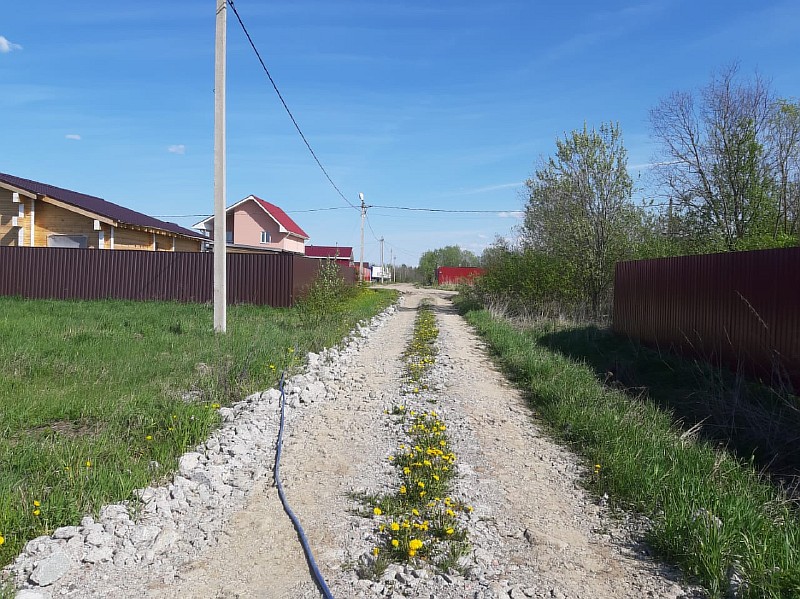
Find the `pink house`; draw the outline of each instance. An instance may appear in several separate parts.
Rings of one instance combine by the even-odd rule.
[[[251,195],[226,209],[226,219],[227,246],[232,251],[282,251],[303,254],[306,240],[310,238],[281,208],[255,196]],[[202,231],[213,240],[214,216],[211,216],[193,226]]]

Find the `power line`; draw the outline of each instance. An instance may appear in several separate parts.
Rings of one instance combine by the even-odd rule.
[[[234,4],[233,0],[227,0],[257,58],[282,104],[293,124],[315,161],[329,182],[344,201],[353,209],[360,209],[355,205],[349,201],[334,182],[312,148],[287,104],[278,88],[253,41],[247,29]]]
[[[492,210],[480,210],[458,209],[449,209],[427,208],[417,207],[397,206],[375,205],[370,206],[374,208],[410,211],[430,212],[449,213],[473,213],[486,214],[508,212],[522,212],[519,209],[507,210],[496,209]]]

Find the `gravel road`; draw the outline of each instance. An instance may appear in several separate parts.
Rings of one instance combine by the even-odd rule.
[[[542,434],[534,413],[491,363],[481,342],[452,308],[447,292],[402,287],[401,304],[359,329],[343,347],[310,356],[307,372],[288,381],[287,418],[281,472],[288,499],[302,522],[320,568],[334,596],[341,599],[360,597],[489,598],[690,598],[704,595],[680,582],[679,573],[651,559],[630,525],[613,519],[577,483],[584,468],[574,456]],[[204,446],[182,458],[180,471],[169,486],[142,490],[143,508],[133,516],[122,506],[107,506],[98,517],[32,541],[10,569],[20,586],[19,599],[67,597],[244,598],[320,598],[294,529],[280,504],[272,479],[279,395],[272,389],[222,411],[226,424]],[[436,400],[436,409],[447,425],[459,472],[454,495],[475,508],[465,521],[473,549],[465,561],[469,574],[441,576],[429,570],[390,566],[378,581],[358,579],[353,566],[369,561],[375,542],[374,521],[358,515],[351,491],[387,492],[398,485],[388,458],[402,441],[399,429],[384,412],[401,403],[426,409],[427,400]],[[402,353],[410,340],[419,301],[425,297],[433,304],[440,331],[437,360],[429,378],[430,390],[417,399],[401,394],[403,375]]]

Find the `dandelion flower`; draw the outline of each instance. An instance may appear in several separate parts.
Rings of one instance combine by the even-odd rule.
[[[40,507],[41,505],[40,501],[36,500],[34,500],[33,505],[36,507]]]
[[[41,512],[40,509],[36,508],[38,509],[34,509],[32,513],[33,513],[34,516],[39,516]]]
[[[399,540],[397,539],[393,539],[391,542],[392,546],[396,549],[399,545]],[[1,536],[0,538],[2,538]]]
[[[152,441],[153,438],[152,435],[148,435],[144,438],[148,441]]]
[[[407,493],[407,489],[405,485],[402,485],[399,490],[400,494],[405,494]]]
[[[409,542],[409,547],[411,550],[415,550],[415,551],[423,547],[423,543],[421,540],[417,539],[411,539]]]
[[[413,557],[416,555],[416,551],[412,549],[409,549],[408,553],[409,557]]]
[[[394,531],[399,531],[400,527],[400,525],[396,522],[392,522],[390,525],[391,530]]]
[[[380,551],[379,547],[374,547],[372,552],[374,556],[378,556],[380,552]]]
[[[420,514],[417,508],[413,508],[412,510],[412,514],[415,516],[419,516]]]
[[[5,539],[3,535],[1,533],[0,536],[0,546],[4,544],[5,543]]]
[[[87,468],[90,468],[92,466],[92,462],[89,460],[87,460],[85,464]]]
[[[373,511],[373,512],[375,516],[379,516],[383,513],[382,512],[381,508],[376,506]]]
[[[454,533],[454,529],[453,528],[449,528],[445,530],[445,533],[448,535],[452,535]]]

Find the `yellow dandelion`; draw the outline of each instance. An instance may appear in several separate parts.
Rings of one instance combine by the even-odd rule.
[[[374,547],[372,552],[374,556],[378,556],[380,552],[380,551],[379,547]]]
[[[92,462],[89,460],[87,460],[85,464],[87,468],[90,468],[92,466]]]
[[[400,527],[400,525],[396,522],[391,522],[390,527],[392,531],[399,531]]]
[[[0,536],[0,546],[4,544],[5,543],[5,539],[3,535],[1,533]]]
[[[454,533],[454,529],[453,528],[449,528],[445,530],[445,533],[448,535],[452,535]]]
[[[376,506],[373,510],[374,515],[376,516],[380,516],[382,513],[382,512],[381,508]]]
[[[399,540],[397,539],[393,539],[391,542],[392,546],[395,548],[397,548],[399,545]]]
[[[148,441],[152,441],[153,438],[152,435],[148,435],[144,438]]]
[[[416,555],[416,551],[412,549],[409,549],[408,553],[409,557],[413,557]]]
[[[411,550],[415,550],[415,551],[423,547],[423,543],[421,540],[417,539],[411,539],[409,542],[409,547]]]
[[[36,507],[40,507],[41,505],[40,501],[36,500],[34,500],[33,505]]]
[[[417,508],[413,508],[412,510],[412,514],[415,516],[419,516],[420,514]]]
[[[399,490],[400,494],[405,494],[407,493],[407,489],[405,485],[402,485]]]
[[[40,509],[34,509],[32,513],[33,513],[34,516],[39,516],[41,512]]]

